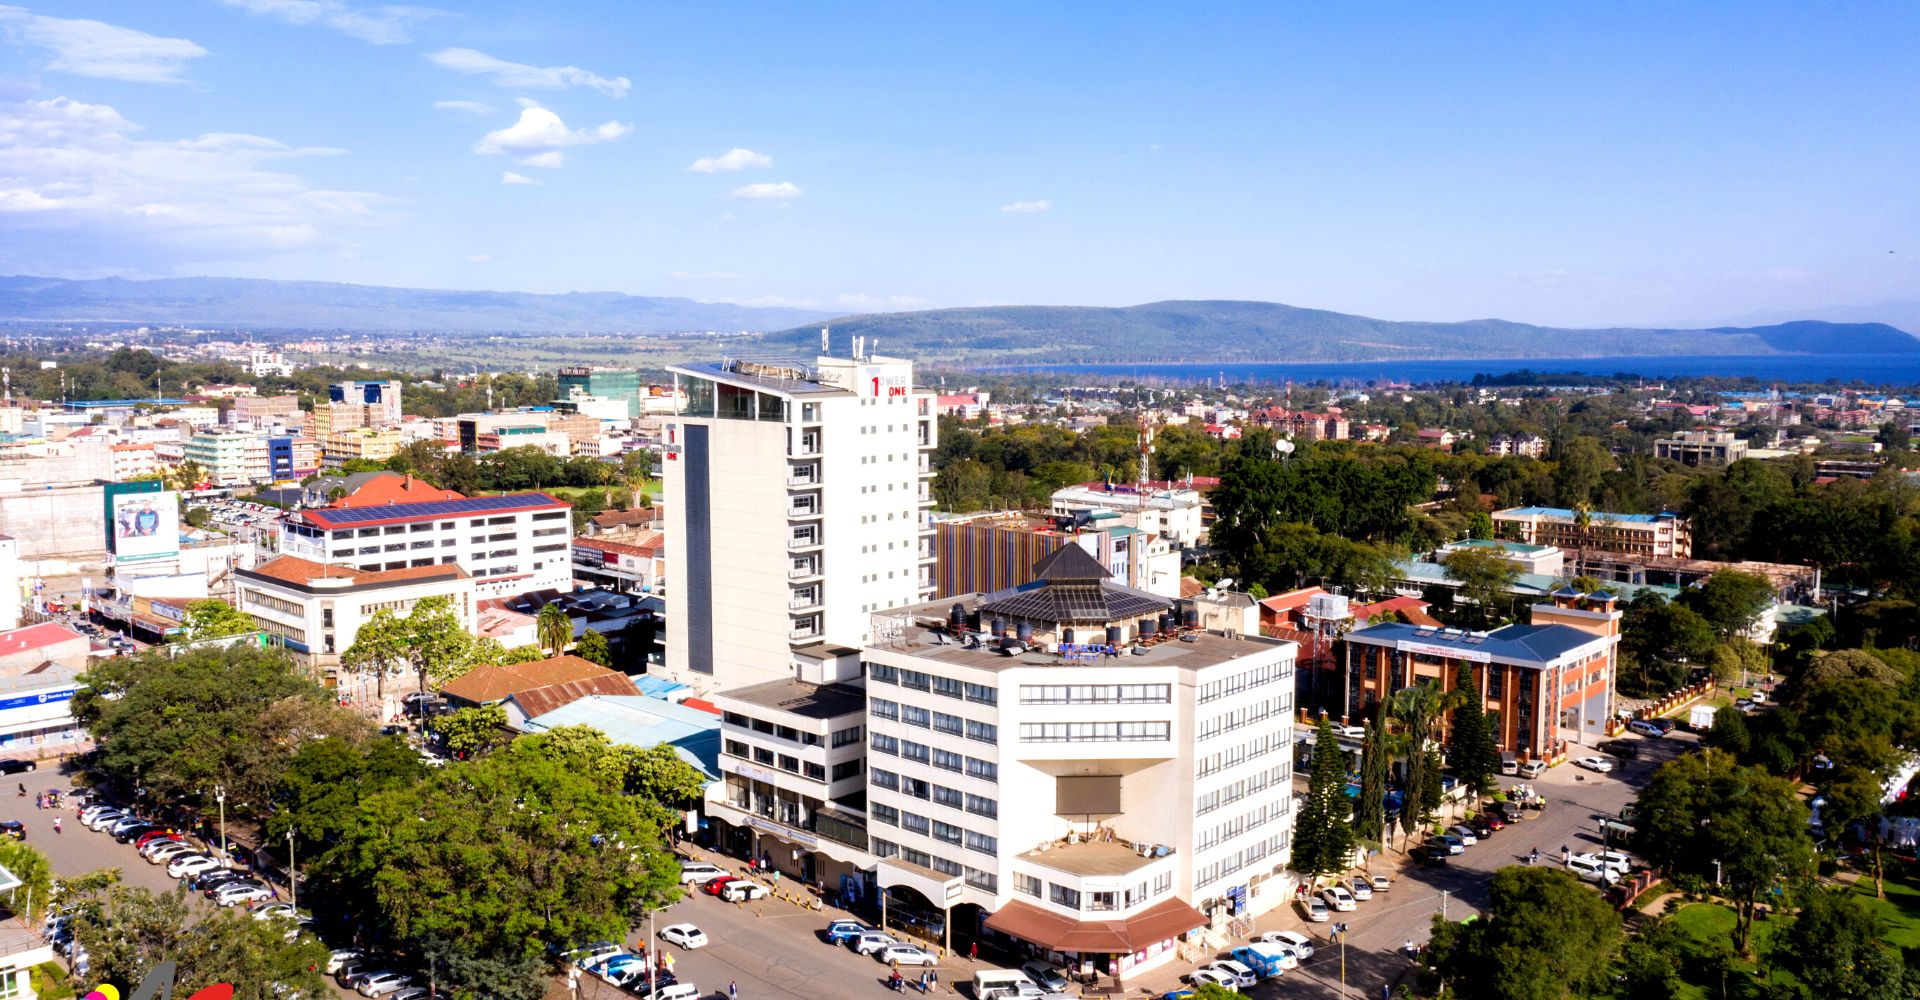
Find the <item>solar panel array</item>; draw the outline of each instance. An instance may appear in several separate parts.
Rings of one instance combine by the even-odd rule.
[[[540,494],[520,494],[505,496],[429,501],[357,508],[309,510],[308,514],[328,525],[343,525],[411,517],[461,515],[549,506],[556,502],[553,498]]]

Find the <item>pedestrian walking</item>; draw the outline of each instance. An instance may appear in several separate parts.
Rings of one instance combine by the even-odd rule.
[[[971,960],[978,960],[978,944],[976,940],[970,945],[969,956]]]
[[[737,982],[730,981],[728,991],[729,1000],[738,1000],[738,993]]]
[[[923,971],[920,977],[919,982],[920,989],[923,994],[929,992],[930,986],[930,975],[927,971]]]
[[[61,832],[61,817],[56,816],[53,823],[53,827],[56,833],[57,834]]]

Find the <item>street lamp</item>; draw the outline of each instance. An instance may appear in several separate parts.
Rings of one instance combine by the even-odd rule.
[[[297,914],[297,885],[298,879],[297,862],[295,856],[295,833],[294,828],[290,826],[287,832],[287,840],[289,848],[289,882],[291,903]]]
[[[215,795],[219,808],[219,821],[221,853],[223,866],[231,867],[226,834],[224,808],[226,799],[226,795],[223,784],[216,784]]]

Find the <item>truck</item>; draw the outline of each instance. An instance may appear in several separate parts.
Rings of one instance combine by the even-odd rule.
[[[1704,732],[1712,728],[1714,716],[1717,710],[1715,706],[1707,705],[1695,705],[1690,709],[1688,722],[1689,728],[1699,732]]]
[[[1230,959],[1246,966],[1263,979],[1276,978],[1288,969],[1297,966],[1298,961],[1290,950],[1278,944],[1256,942],[1232,949]]]

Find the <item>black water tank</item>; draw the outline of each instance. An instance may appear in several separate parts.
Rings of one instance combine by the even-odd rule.
[[[1031,624],[1023,621],[1016,626],[1016,637],[1019,642],[1023,644],[1030,643],[1032,639],[1032,628]]]
[[[993,618],[991,621],[991,634],[995,636],[1000,636],[1005,634],[1007,625],[1006,620],[1001,618]]]
[[[976,632],[981,631],[981,615],[976,611],[967,613],[967,626],[969,631]]]
[[[1158,633],[1159,623],[1155,618],[1150,617],[1140,621],[1138,625],[1138,634],[1143,640],[1154,636]]]
[[[1117,645],[1121,644],[1123,631],[1121,627],[1117,626],[1108,626],[1106,630],[1106,642],[1110,645]]]
[[[1192,628],[1198,627],[1199,623],[1199,616],[1197,610],[1189,609],[1184,612],[1184,623],[1185,627]]]
[[[956,602],[951,607],[949,617],[949,627],[955,630],[962,628],[966,624],[967,616],[964,606]]]
[[[1076,643],[1076,634],[1075,630],[1068,628],[1062,629],[1060,642],[1064,644],[1072,644]]]
[[[1160,614],[1160,627],[1163,632],[1171,632],[1178,628],[1178,617],[1173,611],[1167,611]]]

